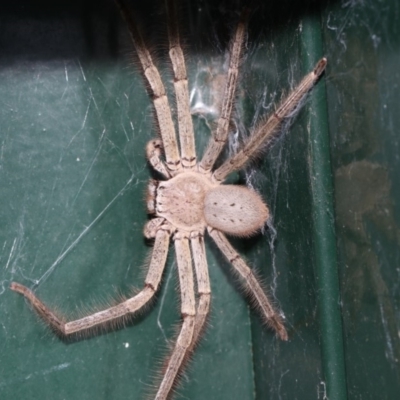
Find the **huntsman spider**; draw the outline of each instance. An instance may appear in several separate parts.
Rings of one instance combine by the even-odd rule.
[[[146,149],[148,161],[163,179],[150,181],[147,193],[147,209],[151,217],[144,229],[145,238],[154,239],[154,245],[143,290],[116,305],[77,320],[67,321],[50,310],[30,289],[16,282],[11,283],[11,289],[23,295],[42,318],[60,335],[66,337],[136,313],[149,303],[159,288],[171,240],[175,248],[180,289],[182,325],[171,354],[166,362],[166,367],[155,398],[160,400],[169,398],[186,362],[199,340],[210,310],[211,290],[203,235],[208,234],[232,266],[265,322],[273,329],[281,340],[289,339],[281,315],[275,309],[252,270],[230,244],[225,235],[248,237],[259,232],[269,217],[268,207],[256,192],[244,186],[223,184],[229,174],[245,168],[279,132],[283,122],[291,118],[303,99],[318,80],[325,69],[328,60],[322,58],[311,72],[294,88],[269,117],[264,119],[252,130],[251,134],[238,151],[215,168],[216,162],[227,142],[238,79],[240,62],[246,37],[248,10],[243,12],[231,42],[229,66],[218,121],[202,158],[198,161],[196,155],[194,130],[190,111],[188,81],[178,27],[176,6],[173,0],[166,0],[168,23],[169,55],[173,70],[179,144],[177,138],[172,113],[162,80],[140,33],[122,0],[115,0],[126,22],[152,98],[160,137],[149,142]]]

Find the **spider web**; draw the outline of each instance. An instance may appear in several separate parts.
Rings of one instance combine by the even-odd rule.
[[[2,187],[1,294],[2,363],[0,389],[3,398],[28,398],[27,392],[45,398],[49,390],[54,398],[105,398],[140,397],[151,382],[149,375],[167,340],[173,339],[179,312],[173,282],[175,273],[171,257],[156,308],[127,329],[69,345],[50,338],[27,306],[7,289],[12,279],[36,288],[43,299],[72,315],[81,305],[105,303],[118,291],[129,293],[131,284],[140,288],[148,250],[141,234],[146,219],[143,195],[149,174],[143,150],[146,142],[154,136],[152,107],[139,74],[132,71],[129,55],[130,44],[126,41],[126,57],[117,57],[116,38],[125,37],[125,27],[117,25],[106,6],[83,19],[80,6],[71,1],[64,18],[55,7],[43,14],[28,7],[23,11],[7,6],[2,37],[18,39],[18,44],[6,45],[1,64],[2,88],[2,125],[0,165]],[[349,386],[353,396],[380,396],[398,388],[399,265],[399,140],[394,127],[400,124],[394,104],[398,104],[398,29],[393,21],[399,5],[376,1],[332,1],[324,10],[322,18],[330,71],[325,78],[328,84],[340,264]],[[210,248],[210,266],[215,297],[209,331],[181,391],[189,397],[205,388],[217,398],[253,398],[253,391],[260,398],[308,398],[316,390],[318,398],[325,398],[320,365],[315,283],[309,246],[310,205],[306,114],[300,111],[291,128],[285,127],[272,147],[240,175],[230,178],[260,191],[270,207],[272,218],[262,234],[247,241],[232,241],[271,289],[295,334],[287,347],[280,346],[268,331],[261,329],[257,315],[250,319],[248,307],[236,290],[228,272],[220,269],[223,260]],[[302,76],[298,42],[302,32],[294,11],[284,28],[262,9],[255,16],[244,58],[227,155],[235,151],[257,123]],[[237,15],[232,6],[202,2],[188,10],[187,50],[191,87],[191,107],[197,131],[196,144],[200,155],[218,115],[221,85],[227,66],[226,44],[234,23],[216,24],[215,20],[233,21]],[[161,56],[159,61],[165,81],[171,81],[167,63]],[[382,382],[376,382],[373,364],[382,371]],[[158,18],[153,6],[145,4],[150,18]],[[222,363],[216,368],[216,354]],[[218,369],[212,378],[209,370]]]

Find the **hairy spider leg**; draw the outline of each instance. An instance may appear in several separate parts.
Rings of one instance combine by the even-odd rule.
[[[181,300],[181,313],[183,321],[182,327],[171,356],[168,361],[166,370],[156,396],[157,400],[166,399],[177,380],[180,372],[198,342],[205,325],[210,308],[211,290],[205,251],[203,234],[193,231],[188,239],[187,235],[178,231],[174,236],[176,254],[180,286]],[[194,284],[192,258],[194,266],[198,293],[197,307],[195,300]]]
[[[149,89],[151,93],[159,129],[163,143],[167,168],[173,176],[182,169],[176,135],[169,104],[164,85],[158,70],[153,61],[150,53],[146,46],[141,34],[133,20],[133,19],[124,3],[120,0],[114,0],[119,8],[122,15],[128,26],[131,38],[135,48],[145,77],[149,85]]]
[[[178,270],[181,298],[181,313],[183,321],[180,332],[171,355],[168,361],[167,367],[155,398],[157,400],[165,400],[168,396],[174,384],[184,362],[192,345],[194,334],[196,309],[194,287],[194,282],[192,264],[192,260],[190,252],[189,239],[186,234],[178,231],[174,235],[174,239]]]
[[[176,97],[177,113],[178,128],[181,152],[181,162],[184,169],[190,170],[195,168],[197,163],[196,159],[195,142],[192,118],[190,111],[190,107],[188,81],[183,51],[180,42],[179,25],[175,22],[179,20],[175,2],[174,0],[166,0],[169,47],[169,56],[172,64],[174,75],[174,88]]]
[[[248,17],[249,13],[248,9],[244,9],[237,27],[235,34],[231,43],[230,54],[230,62],[225,85],[223,100],[216,129],[211,137],[205,152],[199,166],[199,171],[206,173],[210,173],[228,138],[229,128],[239,73],[239,66],[246,34]]]
[[[167,257],[171,233],[168,225],[163,225],[157,232],[155,238],[155,242],[149,267],[145,282],[144,288],[136,295],[114,306],[80,319],[68,322],[63,318],[59,317],[52,311],[28,288],[16,282],[12,282],[10,286],[11,289],[21,294],[30,302],[34,309],[39,315],[55,332],[61,336],[66,336],[93,328],[110,323],[127,315],[133,315],[144,307],[152,299],[160,284]]]
[[[247,162],[256,156],[262,149],[274,136],[278,132],[282,122],[285,118],[290,117],[295,112],[302,100],[307,94],[318,80],[324,71],[326,67],[327,62],[326,58],[322,58],[316,65],[311,73],[305,76],[295,89],[286,97],[271,116],[257,126],[243,147],[237,153],[227,160],[214,172],[213,177],[218,181],[222,181],[232,172],[243,168]]]
[[[195,267],[198,296],[199,295],[196,313],[193,344],[193,348],[197,343],[205,326],[210,307],[211,297],[211,289],[204,242],[204,235],[199,232],[192,232],[190,236],[190,241],[194,265]]]
[[[233,267],[237,273],[243,280],[246,291],[251,297],[255,305],[260,311],[266,323],[275,330],[281,340],[287,341],[289,339],[280,314],[276,312],[274,308],[251,269],[247,265],[228,241],[223,233],[213,228],[208,228],[208,232],[218,247]]]

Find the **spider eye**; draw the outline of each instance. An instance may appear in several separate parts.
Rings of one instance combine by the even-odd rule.
[[[233,185],[223,185],[210,190],[205,197],[204,208],[204,215],[207,225],[226,233],[237,236],[249,236],[260,230],[267,220],[269,213],[268,209],[258,194],[251,190],[243,186]]]

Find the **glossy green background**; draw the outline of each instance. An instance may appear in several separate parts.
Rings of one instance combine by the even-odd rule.
[[[140,76],[132,65],[131,48],[125,27],[112,2],[34,2],[17,1],[2,8],[0,37],[1,143],[0,163],[1,207],[0,397],[6,399],[100,399],[145,398],[179,321],[174,258],[172,251],[156,306],[124,329],[69,343],[56,339],[38,320],[22,298],[7,289],[13,279],[33,288],[42,299],[68,315],[103,303],[142,284],[146,257],[150,250],[141,233],[146,217],[143,196],[150,173],[144,157],[144,144],[155,135],[151,106]],[[399,155],[399,29],[396,24],[400,9],[396,1],[370,0],[294,4],[283,1],[258,4],[252,20],[234,120],[241,134],[247,135],[257,117],[271,110],[273,104],[305,73],[304,54],[312,43],[303,35],[308,22],[317,10],[325,54],[329,60],[328,70],[315,93],[317,103],[328,111],[334,185],[335,214],[329,216],[336,229],[341,296],[336,301],[342,317],[348,399],[394,399],[399,391],[400,216]],[[208,249],[213,299],[209,328],[182,380],[177,397],[193,399],[324,399],[327,376],[320,348],[326,334],[320,329],[321,293],[313,235],[314,200],[311,181],[322,178],[311,172],[314,161],[308,126],[320,115],[313,99],[300,113],[288,135],[279,140],[261,163],[236,179],[247,180],[265,196],[273,216],[273,226],[257,238],[232,242],[265,279],[287,319],[290,341],[282,344],[253,315],[237,288],[228,265],[212,245]],[[202,84],[217,88],[225,60],[224,53],[239,7],[235,2],[187,2],[183,8],[188,67],[194,95],[207,94]],[[137,13],[159,59],[166,83],[172,80],[164,52],[165,39],[162,8],[151,2],[138,4]],[[207,143],[209,115],[194,106],[198,149]],[[327,101],[318,96],[327,84]]]

